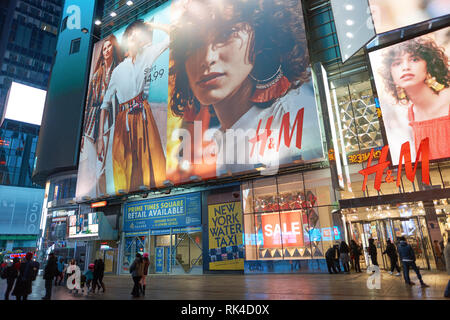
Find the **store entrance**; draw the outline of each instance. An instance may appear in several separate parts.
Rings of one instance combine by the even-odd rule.
[[[151,256],[150,264],[154,266],[153,273],[158,274],[203,274],[202,245],[202,232],[186,232],[169,235],[160,235],[152,236],[152,243],[154,247],[151,251],[155,254]]]
[[[351,224],[351,229],[352,239],[363,246],[364,250],[364,260],[365,267],[371,265],[370,257],[367,252],[370,238],[374,239],[377,247],[377,258],[379,267],[388,270],[390,267],[390,262],[388,256],[382,254],[386,248],[388,238],[396,244],[398,243],[398,237],[404,236],[413,249],[416,256],[416,265],[422,269],[431,269],[430,261],[432,261],[433,254],[430,241],[427,233],[426,224],[424,217],[410,217],[408,218],[384,219],[380,220],[355,222]]]

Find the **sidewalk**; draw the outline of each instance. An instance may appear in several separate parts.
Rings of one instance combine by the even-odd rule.
[[[407,286],[404,282],[402,277],[396,277],[385,272],[381,272],[381,289],[369,289],[367,285],[368,273],[334,274],[308,274],[294,275],[288,274],[246,275],[203,275],[199,276],[153,275],[147,277],[146,297],[132,298],[130,294],[133,284],[131,277],[127,275],[121,276],[106,275],[104,281],[106,288],[106,292],[93,294],[70,294],[68,289],[63,286],[53,287],[52,300],[356,300],[449,300],[443,296],[444,290],[450,277],[444,272],[421,271],[424,281],[431,287],[421,288],[414,272],[411,273],[411,280],[417,284],[413,286]],[[29,296],[29,300],[40,300],[45,293],[44,281],[40,275],[33,284],[33,293]],[[6,280],[1,280],[0,287],[1,299],[3,299],[6,286]],[[9,299],[14,300],[14,295]]]

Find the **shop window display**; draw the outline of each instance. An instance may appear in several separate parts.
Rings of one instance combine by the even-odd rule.
[[[329,196],[324,196],[324,190],[329,193],[329,186],[322,186],[310,184],[306,189],[304,175],[300,173],[273,178],[268,178],[242,184],[244,216],[244,227],[245,233],[244,238],[246,250],[246,260],[307,260],[324,258],[324,242],[330,245],[336,241],[340,240],[340,231],[329,224],[331,220],[328,216],[330,215]],[[320,221],[322,216],[327,221],[322,228]],[[319,206],[318,194],[324,198]]]

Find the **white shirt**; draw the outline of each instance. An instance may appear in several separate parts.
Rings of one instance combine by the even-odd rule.
[[[205,139],[214,140],[217,147],[217,159],[216,174],[219,176],[227,171],[240,172],[254,170],[256,164],[263,164],[269,170],[265,170],[267,174],[272,170],[278,170],[279,165],[291,163],[295,160],[311,160],[323,158],[323,147],[312,83],[308,83],[295,90],[291,90],[289,94],[277,100],[269,107],[264,109],[257,106],[251,108],[225,133],[219,128],[211,130],[205,134]],[[297,130],[302,125],[295,123],[297,115],[303,108],[303,126],[300,149],[296,146]],[[285,138],[285,128],[281,133],[282,122],[289,112],[289,128],[287,135],[292,136],[290,143],[286,147]],[[264,146],[264,135],[268,119],[273,116],[270,128],[271,132]],[[260,142],[251,141],[255,136],[259,123],[260,127],[258,133],[260,137]],[[280,133],[282,138],[279,143]]]
[[[112,73],[110,82],[102,103],[101,109],[106,109],[109,103],[112,103],[115,94],[120,104],[124,103],[138,96],[144,89],[146,72],[151,76],[151,67],[158,58],[169,46],[169,37],[167,36],[163,41],[157,44],[151,44],[144,47],[141,52],[137,55],[134,64],[131,57],[127,58],[116,67]]]

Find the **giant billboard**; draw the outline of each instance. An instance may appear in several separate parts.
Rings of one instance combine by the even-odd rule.
[[[88,196],[94,198],[104,194],[126,193],[163,186],[166,180],[176,184],[228,175],[262,170],[266,173],[274,173],[283,165],[322,160],[324,156],[321,132],[310,68],[301,4],[299,0],[280,1],[198,0],[169,1],[97,44],[93,56],[89,91],[86,107],[77,191],[77,197]]]
[[[372,68],[385,128],[393,165],[398,165],[402,143],[409,142],[411,146],[412,159],[415,159],[422,140],[429,138],[429,160],[435,160],[450,158],[450,148],[448,142],[450,138],[450,72],[449,65],[450,43],[450,26],[443,29],[369,53]]]
[[[380,0],[369,0],[372,15],[375,28],[377,33],[382,33],[407,26],[431,19],[450,14],[450,2],[445,0]]]

